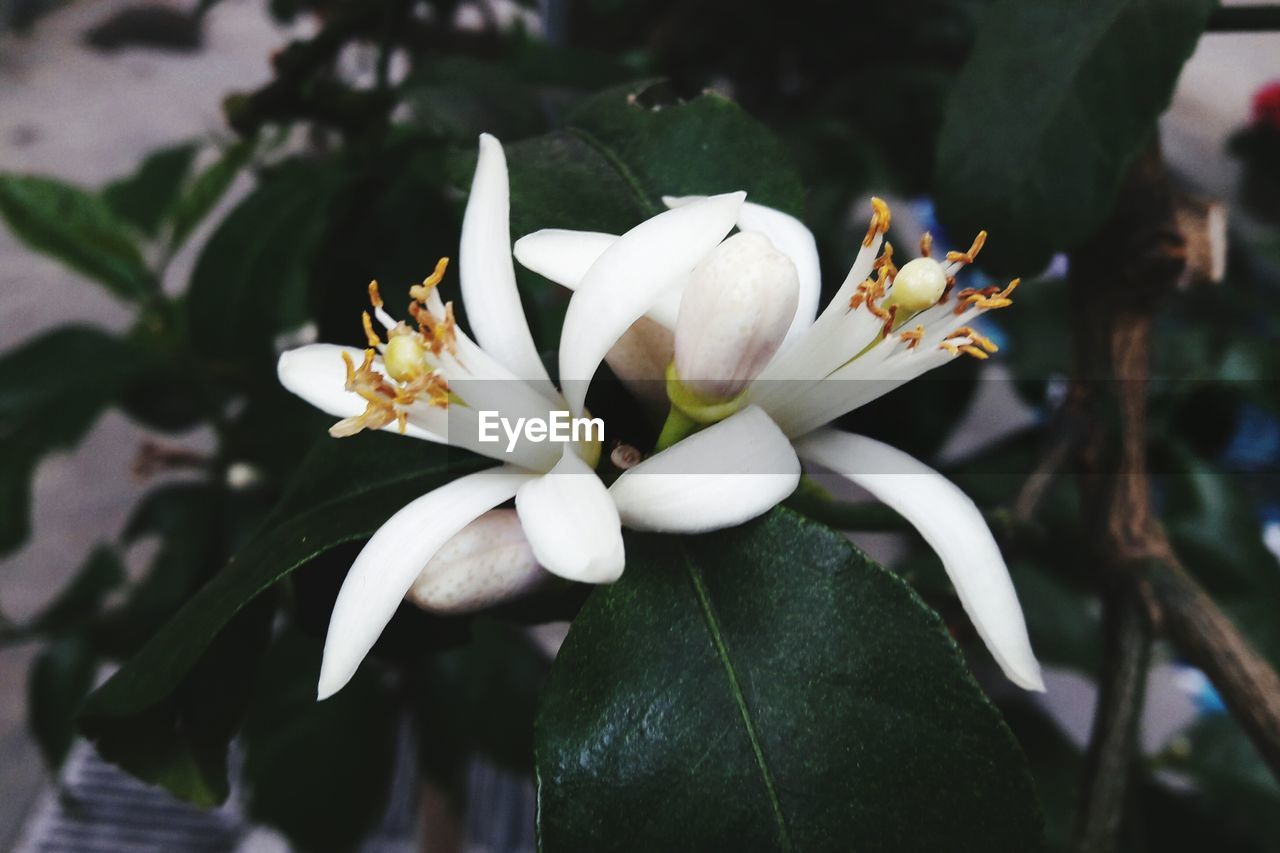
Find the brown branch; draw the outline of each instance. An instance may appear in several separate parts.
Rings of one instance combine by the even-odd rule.
[[[1187,254],[1175,200],[1158,147],[1154,146],[1134,164],[1112,219],[1096,239],[1072,255],[1071,278],[1075,346],[1074,383],[1082,397],[1088,427],[1078,452],[1078,483],[1096,563],[1110,655],[1102,680],[1074,845],[1078,853],[1107,853],[1116,849],[1137,748],[1136,721],[1140,715],[1152,625],[1163,629],[1183,654],[1205,672],[1274,772],[1280,777],[1280,679],[1180,564],[1152,504],[1146,462],[1147,393],[1153,314],[1183,276]],[[1107,293],[1108,308],[1101,311],[1094,294]]]
[[[1151,646],[1151,625],[1132,591],[1123,605],[1109,607],[1104,615],[1104,664],[1085,772],[1087,782],[1073,847],[1078,853],[1107,853],[1116,850],[1134,768],[1133,758],[1137,750],[1140,718]]]

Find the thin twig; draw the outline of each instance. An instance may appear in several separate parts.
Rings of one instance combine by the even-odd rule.
[[[1139,725],[1151,645],[1151,625],[1132,590],[1125,592],[1117,590],[1111,601],[1115,604],[1104,613],[1105,660],[1086,764],[1086,783],[1073,849],[1079,853],[1110,853],[1118,848],[1121,826],[1133,771],[1133,758],[1137,750]]]

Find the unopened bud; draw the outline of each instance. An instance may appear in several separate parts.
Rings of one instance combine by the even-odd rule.
[[[899,307],[898,318],[903,319],[937,304],[947,286],[947,277],[943,266],[934,259],[921,257],[910,261],[901,267],[893,281],[892,288],[885,303],[885,307],[895,306]]]
[[[799,281],[793,262],[760,233],[744,231],[725,240],[699,264],[683,294],[677,321],[675,340],[675,367],[679,379],[690,392],[710,402],[733,399],[766,366],[781,344],[795,316],[799,295]]]
[[[452,537],[427,564],[406,596],[408,601],[429,612],[444,614],[474,612],[524,595],[549,576],[536,562],[515,510],[500,509],[485,513]]]

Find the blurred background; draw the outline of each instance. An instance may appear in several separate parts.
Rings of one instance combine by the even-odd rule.
[[[946,235],[934,210],[935,151],[952,81],[972,46],[982,0],[931,0],[883,5],[640,2],[597,0],[395,4],[368,21],[348,4],[296,0],[196,2],[0,0],[0,173],[53,178],[105,202],[138,238],[137,262],[164,297],[131,301],[128,276],[30,236],[17,190],[7,190],[0,239],[0,353],[8,354],[66,323],[134,337],[202,279],[244,275],[243,293],[216,318],[241,355],[279,336],[352,337],[350,323],[369,277],[406,283],[452,247],[467,148],[482,129],[512,141],[546,134],[586,93],[636,79],[667,78],[671,97],[693,97],[708,87],[731,97],[781,139],[806,188],[805,217],[819,237],[828,284],[852,253],[871,192],[893,199],[902,246],[927,227]],[[1166,463],[1168,520],[1203,583],[1239,604],[1250,636],[1273,658],[1280,649],[1280,495],[1273,487],[1280,442],[1274,372],[1280,313],[1280,89],[1280,36],[1273,32],[1207,33],[1183,68],[1158,135],[1179,189],[1222,207],[1231,226],[1226,276],[1179,294],[1158,351],[1169,354],[1156,429],[1196,463]],[[105,542],[128,578],[94,601],[94,614],[129,606],[131,591],[165,565],[169,521],[139,517],[139,501],[182,514],[183,487],[210,481],[246,497],[245,519],[218,530],[210,552],[225,555],[273,502],[297,457],[250,443],[185,398],[187,378],[160,373],[82,422],[51,407],[34,424],[15,412],[28,401],[0,386],[0,438],[32,427],[62,434],[11,449],[0,494],[9,529],[30,518],[29,536],[9,535],[0,563],[0,611],[9,627],[39,621]],[[53,696],[41,695],[40,678],[66,663],[47,651],[72,634],[51,629],[38,637],[11,635],[0,649],[0,848],[24,850],[169,849],[285,849],[292,825],[267,808],[248,818],[234,798],[210,815],[129,779],[66,733],[29,725],[32,707],[66,690],[67,719],[85,691],[54,676]],[[1021,454],[1049,420],[1071,357],[1061,322],[1063,256],[1057,254],[1024,311],[1002,312],[1000,362],[974,378],[949,377],[947,401],[925,392],[865,413],[866,421],[908,435],[904,444],[961,477],[971,464],[983,506],[1008,506],[1016,495],[1015,477],[992,477],[988,453]],[[1223,850],[1276,850],[1280,791],[1236,730],[1216,733],[1222,706],[1203,675],[1167,650],[1154,655],[1141,735],[1154,785],[1138,836],[1153,848],[1179,797],[1194,797],[1197,832],[1221,833]],[[1069,824],[1073,771],[1057,758],[1086,744],[1095,696],[1097,602],[1087,587],[1032,556],[1013,568],[1038,648],[1052,666],[1047,699],[1033,711],[1056,731],[1023,739],[1045,789],[1062,790],[1062,813],[1047,805],[1052,831]],[[470,769],[461,775],[475,819],[452,822],[476,849],[525,849],[530,800],[517,779]],[[420,796],[403,767],[390,795],[370,812],[386,849],[416,849],[420,813],[446,807]],[[902,535],[872,531],[854,540],[944,601],[931,558]],[[130,653],[208,575],[196,572],[162,595],[131,637],[90,656],[93,673]],[[227,400],[252,401],[268,360],[240,365],[220,351],[209,380]],[[310,279],[310,298],[300,310],[254,290],[265,280]],[[324,213],[304,222],[261,191],[274,186]],[[75,396],[104,380],[90,369],[59,384],[57,393]],[[224,254],[242,251],[259,265],[214,264],[203,255],[212,238]],[[171,328],[152,342],[179,364],[187,350]],[[139,806],[76,812],[67,794]],[[57,369],[74,373],[106,355],[91,346]],[[263,248],[254,232],[288,219]],[[280,315],[269,329],[251,319],[254,313]],[[157,822],[174,828],[170,837],[147,835]],[[138,821],[122,836],[110,821]],[[1184,473],[1196,499],[1180,499]],[[1226,538],[1244,555],[1222,557]],[[378,38],[412,28],[414,39]]]

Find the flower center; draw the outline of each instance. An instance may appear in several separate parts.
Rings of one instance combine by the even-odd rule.
[[[450,401],[449,384],[439,364],[441,354],[454,352],[456,341],[456,327],[451,303],[442,303],[434,290],[443,277],[449,259],[442,257],[431,275],[410,290],[411,302],[409,312],[419,327],[415,330],[403,322],[397,322],[386,312],[376,281],[369,284],[369,295],[374,316],[387,332],[385,344],[375,330],[372,316],[367,311],[361,316],[368,345],[359,367],[345,352],[343,358],[347,375],[345,390],[358,394],[367,404],[363,414],[344,419],[329,429],[334,437],[350,436],[366,429],[378,429],[397,421],[401,433],[405,432],[411,407],[420,404],[446,409]]]
[[[909,261],[901,268],[893,280],[893,286],[885,304],[899,308],[898,316],[904,320],[909,316],[931,307],[938,302],[947,286],[947,276],[942,264],[926,256]]]

